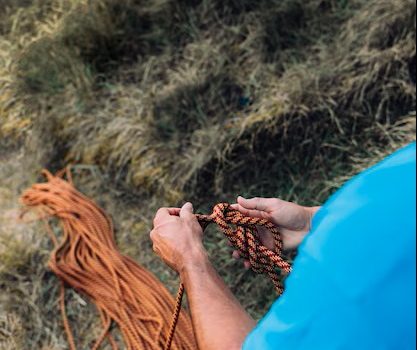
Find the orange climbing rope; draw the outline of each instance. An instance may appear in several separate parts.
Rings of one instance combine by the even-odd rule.
[[[109,217],[90,200],[78,192],[73,185],[62,178],[45,172],[48,182],[35,185],[23,194],[22,201],[26,207],[38,207],[41,217],[55,217],[59,219],[63,230],[63,236],[59,243],[52,229],[47,225],[55,246],[49,261],[49,266],[61,281],[60,305],[66,331],[71,350],[75,350],[76,346],[65,310],[65,286],[67,285],[88,296],[97,308],[104,328],[102,333],[92,348],[97,350],[106,338],[114,350],[118,348],[111,334],[112,323],[117,324],[123,336],[127,349],[142,350],[162,349],[166,346],[169,323],[175,306],[175,301],[167,290],[152,274],[129,258],[120,254],[115,244],[113,226]],[[172,346],[172,350],[195,350],[196,348],[190,317],[183,312],[178,319],[178,327]]]
[[[215,223],[238,251],[242,258],[249,260],[252,270],[257,273],[261,274],[265,273],[269,276],[279,294],[283,293],[283,288],[280,276],[280,272],[287,274],[291,272],[291,265],[282,258],[283,248],[283,242],[278,228],[270,222],[264,219],[247,217],[238,211],[233,209],[229,204],[219,204],[214,209],[212,215],[197,215],[198,219],[204,228],[211,223]],[[257,227],[264,227],[272,233],[275,244],[275,252],[264,246],[259,238]]]
[[[65,171],[55,176],[44,170],[48,182],[34,185],[22,195],[22,203],[28,208],[38,208],[40,217],[45,219],[47,229],[55,246],[50,258],[49,265],[52,270],[61,280],[60,305],[65,328],[71,350],[75,350],[76,346],[65,310],[65,289],[67,285],[88,296],[98,309],[104,329],[92,348],[97,350],[106,339],[114,349],[119,349],[111,334],[111,329],[113,322],[119,327],[128,349],[141,350],[182,350],[197,349],[191,322],[188,314],[180,312],[185,289],[181,283],[176,302],[162,284],[148,271],[129,258],[119,253],[114,240],[114,232],[111,220],[96,204],[77,191],[73,185],[70,172],[66,172],[68,181],[64,180]],[[249,260],[254,271],[258,273],[266,273],[271,279],[280,295],[283,290],[280,273],[288,274],[291,270],[291,265],[282,258],[282,240],[278,229],[268,221],[261,219],[246,217],[226,204],[218,204],[211,215],[196,215],[204,230],[211,223],[216,223],[244,259]],[[257,232],[257,226],[263,226],[273,233],[276,249],[272,251],[262,245]],[[51,217],[59,218],[63,231],[63,236],[60,243],[46,220]]]

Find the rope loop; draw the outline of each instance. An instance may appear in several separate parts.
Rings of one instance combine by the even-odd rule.
[[[283,244],[281,235],[278,228],[268,220],[246,216],[237,210],[233,209],[231,205],[226,203],[222,203],[215,206],[211,215],[197,215],[197,218],[204,229],[211,223],[215,223],[229,240],[234,248],[238,251],[241,257],[249,261],[254,272],[260,274],[266,274],[270,277],[280,295],[283,290],[279,270],[286,275],[291,272],[291,265],[282,258],[283,248]],[[275,251],[271,250],[265,246],[263,244],[259,234],[258,227],[264,227],[272,233],[275,244]]]

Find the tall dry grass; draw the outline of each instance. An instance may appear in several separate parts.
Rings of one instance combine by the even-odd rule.
[[[416,3],[410,0],[261,0],[257,1],[181,0],[0,0],[0,214],[16,206],[17,195],[25,186],[34,181],[41,166],[56,170],[72,161],[78,185],[108,210],[116,221],[120,248],[154,271],[171,289],[176,289],[176,278],[153,256],[147,237],[151,218],[157,207],[192,200],[204,212],[215,202],[234,199],[236,195],[276,196],[309,204],[320,204],[349,177],[415,139]],[[45,267],[50,246],[40,228],[3,225],[0,229],[0,316],[0,348],[65,349],[65,340],[56,310],[56,280]],[[219,234],[211,231],[207,236],[206,245],[217,267],[244,304],[256,317],[260,317],[274,299],[273,290],[266,281],[242,270],[231,260]],[[93,309],[74,293],[69,297],[70,313],[81,348],[86,348],[98,330]]]

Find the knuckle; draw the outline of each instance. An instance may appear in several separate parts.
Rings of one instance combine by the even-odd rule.
[[[161,208],[157,210],[155,217],[156,218],[161,214],[163,214],[161,213],[165,210],[162,208]]]
[[[161,215],[162,213],[163,215],[164,209],[165,208],[161,208],[156,212],[153,222],[155,226],[159,220],[159,219]]]
[[[154,230],[153,229],[150,233],[150,237],[152,241],[155,241],[157,234],[158,233]]]
[[[256,198],[253,198],[253,206],[256,211],[259,207],[262,201],[262,198],[258,197],[254,197]]]

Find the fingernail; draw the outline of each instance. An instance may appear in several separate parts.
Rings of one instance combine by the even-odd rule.
[[[192,211],[194,211],[194,208],[192,203],[190,202],[188,202],[183,206],[191,210]]]

